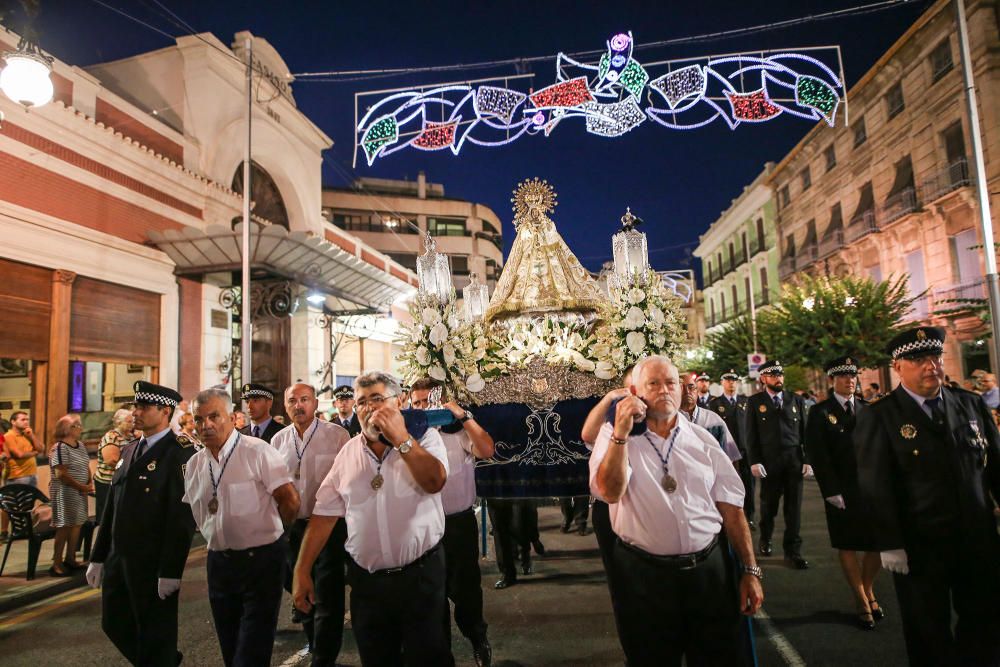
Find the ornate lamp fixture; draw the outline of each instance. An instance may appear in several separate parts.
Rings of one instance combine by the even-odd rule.
[[[614,267],[614,272],[617,284],[624,289],[638,282],[644,283],[649,265],[648,258],[647,239],[645,233],[637,231],[636,227],[644,221],[632,214],[628,207],[625,214],[621,217],[622,229],[612,236]]]
[[[28,109],[43,106],[52,100],[54,89],[50,76],[53,58],[43,54],[36,44],[26,36],[22,36],[15,51],[3,55],[6,65],[0,72],[0,88],[7,97]]]
[[[429,234],[424,239],[425,253],[417,257],[417,272],[419,283],[418,294],[422,299],[435,300],[440,304],[446,304],[453,298],[454,290],[447,256],[436,251],[436,243]]]
[[[467,321],[472,322],[482,320],[489,304],[489,291],[487,285],[479,282],[478,274],[473,272],[470,276],[470,283],[462,289]]]

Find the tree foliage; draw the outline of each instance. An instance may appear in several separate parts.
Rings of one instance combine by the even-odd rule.
[[[705,361],[704,371],[715,379],[728,370],[733,369],[741,375],[747,375],[747,355],[754,352],[751,318],[747,315],[742,315],[729,322],[724,329],[709,333],[705,341],[705,347],[713,352],[713,358]],[[774,347],[773,334],[773,327],[769,326],[770,313],[760,310],[757,314],[757,325],[758,331],[757,350],[771,356],[770,350]]]

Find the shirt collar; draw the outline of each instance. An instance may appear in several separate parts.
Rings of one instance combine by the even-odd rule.
[[[161,439],[171,431],[171,428],[168,426],[167,428],[151,436],[145,437],[144,435],[147,445],[145,446],[150,447]]]
[[[251,431],[253,427],[257,427],[262,434],[265,431],[270,422],[274,420],[269,415],[265,420],[259,423],[255,423],[251,419]]]
[[[772,391],[770,387],[765,387],[765,388],[767,392],[772,398],[772,399],[777,396],[782,396],[784,390],[780,390],[776,392]]]
[[[646,430],[643,434],[634,437],[644,437],[648,435],[664,441],[670,438],[675,429],[681,429],[682,432],[690,430],[690,426],[693,422],[685,412],[678,410],[678,417],[675,423],[674,429],[668,431],[665,437],[662,437],[650,429]]]
[[[919,407],[923,408],[926,401],[935,398],[943,398],[943,392],[939,391],[936,397],[925,398],[915,393],[910,390],[904,385],[900,383],[900,387],[915,401]]]
[[[240,435],[237,429],[234,428],[221,449],[219,456],[220,460],[227,455],[231,451]]]
[[[835,392],[834,391],[834,396],[837,401],[843,409],[847,403],[853,403],[854,396],[845,397]]]
[[[729,394],[724,392],[723,395],[726,399],[730,401],[734,401],[737,399],[738,395],[735,391],[731,394]]]

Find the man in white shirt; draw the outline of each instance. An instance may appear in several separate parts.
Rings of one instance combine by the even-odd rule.
[[[698,402],[698,395],[695,380],[695,376],[692,374],[685,377],[687,382],[683,389],[680,410],[681,414],[694,424],[701,427],[714,437],[715,441],[734,464],[742,458],[734,439],[723,419],[709,408],[702,408]]]
[[[473,506],[476,497],[475,460],[490,458],[494,453],[494,440],[477,422],[473,414],[452,401],[442,406],[452,411],[458,422],[438,429],[447,452],[449,472],[447,482],[440,493],[445,517],[445,530],[442,543],[445,554],[447,583],[446,588],[447,597],[454,603],[455,622],[462,633],[473,644],[473,656],[477,667],[489,667],[492,663],[492,651],[487,635],[487,626],[483,614],[483,600],[479,562],[478,526]],[[413,383],[410,396],[412,408],[424,410],[441,406],[432,403],[431,392],[442,392],[439,383],[429,378],[423,378]],[[445,622],[450,637],[451,618],[446,612]]]
[[[440,546],[445,524],[440,493],[448,477],[448,459],[439,433],[430,428],[418,439],[409,431],[399,408],[400,384],[389,373],[370,372],[355,378],[356,409],[363,432],[349,441],[339,453],[330,472],[317,491],[313,513],[303,539],[295,569],[293,589],[295,605],[307,613],[316,601],[311,569],[338,520],[343,518],[347,526],[348,581],[351,586],[350,608],[353,630],[363,666],[400,665],[405,654],[407,664],[445,666],[454,664],[443,620],[447,611],[444,553]]]
[[[350,438],[348,432],[341,426],[315,418],[318,402],[314,386],[297,382],[284,392],[284,406],[293,423],[273,436],[271,443],[285,462],[301,499],[298,517],[288,532],[287,562],[290,570],[294,567],[305,531],[313,511],[317,491],[332,467],[336,457]],[[309,643],[313,666],[334,666],[341,648],[345,607],[344,546],[346,539],[346,526],[339,523],[316,560],[312,574],[315,584],[315,604],[311,614],[306,615],[302,622]]]
[[[285,464],[276,450],[263,440],[242,434],[235,430],[232,418],[233,406],[226,391],[210,389],[199,393],[194,402],[195,421],[206,447],[191,458],[186,468],[184,501],[190,505],[197,525],[208,545],[207,572],[209,599],[225,666],[270,663],[282,593],[285,556],[284,525],[293,523],[299,510],[300,498]]]
[[[744,490],[737,473],[720,447],[702,441],[688,421],[679,417],[681,385],[676,367],[664,356],[651,356],[639,361],[634,368],[632,393],[616,404],[615,423],[603,426],[590,459],[591,486],[610,504],[612,526],[618,537],[611,566],[616,570],[613,605],[620,639],[628,664],[636,666],[677,665],[685,655],[689,664],[719,665],[742,664],[739,614],[753,615],[763,600],[760,569],[755,563],[749,529],[742,508]],[[742,565],[743,574],[736,583],[725,541],[729,542]],[[646,428],[633,427],[644,419]]]

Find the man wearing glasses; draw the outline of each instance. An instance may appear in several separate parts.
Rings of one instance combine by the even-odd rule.
[[[407,664],[445,666],[454,664],[444,622],[447,607],[445,561],[440,543],[444,534],[445,521],[440,493],[448,477],[447,455],[439,433],[432,428],[421,434],[408,431],[399,407],[400,384],[390,374],[374,371],[355,378],[355,404],[362,431],[344,446],[317,492],[310,522],[305,532],[294,574],[293,594],[297,608],[307,613],[314,603],[313,565],[338,520],[344,519],[347,525],[348,582],[351,586],[350,608],[353,628],[363,666],[401,664],[405,654]]]
[[[1000,596],[1000,545],[991,497],[1000,499],[1000,438],[984,400],[973,392],[948,388],[944,383],[943,351],[946,331],[936,327],[921,327],[897,335],[886,348],[901,384],[858,414],[855,436],[859,490],[874,525],[874,549],[881,551],[882,565],[893,573],[910,665],[1000,665],[1000,610],[995,602]],[[952,632],[952,614],[958,619]]]

